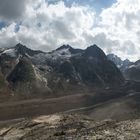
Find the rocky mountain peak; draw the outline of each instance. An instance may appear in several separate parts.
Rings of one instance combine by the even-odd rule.
[[[19,43],[14,47],[18,49],[23,48],[27,48],[27,47],[20,43]]]
[[[55,50],[69,49],[72,48],[71,46],[67,44],[68,45],[63,45],[60,47]]]
[[[42,53],[42,51],[35,50],[31,50],[31,49],[26,47],[26,46],[19,43],[14,47],[16,49],[17,53],[18,54],[23,55],[23,56],[28,54],[28,55],[32,56],[39,53]]]
[[[56,50],[56,51],[67,50],[72,54],[75,54],[83,52],[83,50],[82,49],[78,49],[74,48],[67,44],[68,45],[63,45],[57,49]]]
[[[94,44],[95,45],[90,46],[85,50],[84,55],[84,56],[91,57],[89,56],[99,59],[106,60],[107,58],[105,54],[98,46]]]

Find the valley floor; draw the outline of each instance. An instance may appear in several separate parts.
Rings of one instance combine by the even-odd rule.
[[[119,140],[140,140],[140,134],[140,98],[139,85],[134,88],[126,86],[122,87],[118,89],[107,89],[99,91],[95,91],[83,94],[84,93],[79,93],[61,97],[51,98],[39,98],[24,100],[14,100],[2,102],[0,104],[0,140],[63,140]]]
[[[78,94],[60,97],[54,98],[41,98],[25,100],[13,101],[6,102],[0,103],[0,112],[2,112],[0,115],[0,121],[15,119],[28,117],[32,117],[40,115],[48,115],[50,114],[63,112],[64,113],[75,113],[84,114],[94,118],[94,120],[99,120],[110,119],[123,120],[137,118],[140,116],[140,92],[132,92],[126,93],[118,91],[117,92],[106,91],[102,92],[85,94]]]

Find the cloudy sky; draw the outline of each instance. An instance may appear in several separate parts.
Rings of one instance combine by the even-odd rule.
[[[39,49],[45,51],[49,51],[54,49],[58,47],[63,44],[69,44],[74,47],[79,48],[85,48],[92,44],[96,44],[100,47],[107,53],[115,53],[123,59],[127,58],[133,61],[140,59],[140,7],[140,0],[0,0],[0,47],[8,47],[13,46],[19,42],[28,46],[33,49]]]

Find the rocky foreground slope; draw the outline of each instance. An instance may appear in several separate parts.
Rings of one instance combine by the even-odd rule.
[[[128,121],[130,120],[119,122],[111,120],[107,120],[100,122],[96,122],[92,119],[85,116],[72,114],[74,115],[66,115],[55,114],[57,115],[43,116],[38,117],[31,119],[23,119],[18,122],[15,124],[8,125],[4,127],[1,126],[0,131],[0,139],[3,140],[138,140],[140,137],[140,119],[136,120]]]

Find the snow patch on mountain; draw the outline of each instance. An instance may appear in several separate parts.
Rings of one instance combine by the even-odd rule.
[[[67,47],[67,49],[55,50],[50,53],[40,53],[33,56],[32,59],[35,63],[39,64],[40,63],[46,63],[47,60],[55,61],[60,60],[66,59],[64,60],[68,59],[73,55],[75,54],[71,54],[71,53]]]
[[[113,61],[119,69],[123,72],[127,69],[133,65],[133,63],[127,59],[125,60],[121,60],[121,58],[116,55],[112,54],[108,54],[107,56],[109,60]]]
[[[135,64],[128,67],[130,69],[131,68],[135,68],[140,69],[140,63],[136,65]]]
[[[5,54],[11,57],[16,57],[17,50],[14,48],[9,48],[11,49],[7,49],[2,52],[1,55],[4,54]]]
[[[69,52],[69,48],[65,49],[59,50],[54,51],[51,53],[47,55],[47,57],[52,59],[55,60],[60,59],[58,58],[63,59],[70,58],[72,55],[70,51]]]

